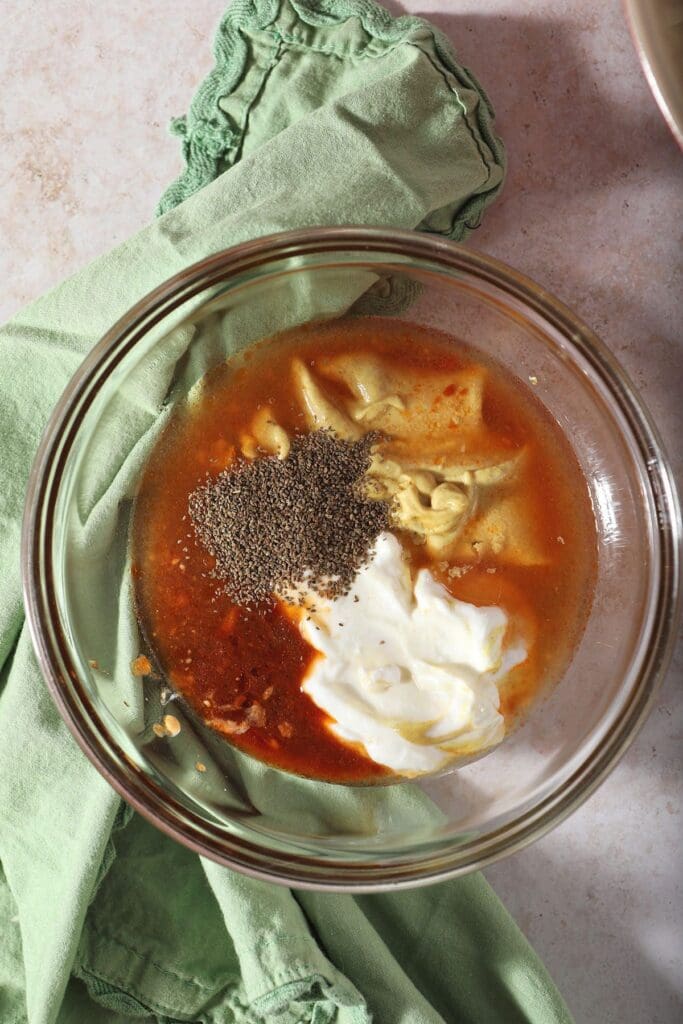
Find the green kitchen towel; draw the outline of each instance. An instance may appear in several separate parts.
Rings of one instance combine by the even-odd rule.
[[[16,316],[0,333],[0,455],[4,472],[0,500],[0,854],[0,1021],[4,1024],[122,1024],[132,1021],[270,1024],[436,1024],[440,1022],[558,1022],[570,1019],[545,970],[479,874],[407,893],[355,897],[296,892],[254,881],[199,858],[157,831],[123,804],[76,747],[52,704],[37,667],[23,615],[19,573],[19,538],[24,490],[32,458],[49,411],[81,359],[109,326],[145,293],[191,262],[239,241],[285,228],[348,223],[417,227],[459,240],[476,224],[503,181],[503,150],[492,131],[489,104],[471,75],[458,66],[445,38],[419,18],[394,19],[368,0],[236,0],[224,18],[216,40],[216,67],[201,87],[187,117],[174,124],[183,141],[187,169],[163,197],[160,219]]]

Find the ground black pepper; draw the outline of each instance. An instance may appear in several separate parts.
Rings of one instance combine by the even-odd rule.
[[[305,587],[329,599],[347,593],[360,567],[368,561],[376,538],[389,524],[389,504],[366,498],[360,486],[378,436],[370,433],[354,443],[342,440],[324,429],[294,438],[286,459],[271,456],[241,461],[200,486],[189,497],[189,511],[197,538],[215,559],[214,574],[234,601],[244,604],[263,599],[274,593],[293,600],[292,589]]]

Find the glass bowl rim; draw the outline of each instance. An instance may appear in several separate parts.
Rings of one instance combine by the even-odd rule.
[[[621,758],[646,718],[672,654],[678,620],[681,519],[672,470],[657,431],[628,376],[595,333],[551,293],[504,263],[440,237],[413,231],[349,226],[313,228],[274,234],[232,246],[185,268],[142,298],[112,326],[84,359],[62,394],[46,426],[30,472],[22,530],[21,567],[27,620],[38,662],[56,706],[84,753],[121,797],[162,831],[202,855],[261,880],[304,888],[342,892],[372,892],[427,884],[478,869],[522,848],[549,831],[583,803]],[[378,865],[270,851],[246,839],[217,829],[176,800],[124,756],[89,703],[59,624],[59,614],[50,576],[53,514],[64,462],[87,407],[106,381],[110,366],[124,358],[151,325],[158,322],[179,305],[211,286],[285,258],[353,251],[358,263],[366,252],[436,264],[444,273],[460,271],[483,281],[510,300],[520,302],[563,336],[565,343],[588,361],[630,428],[645,469],[657,515],[653,526],[659,541],[660,584],[647,652],[622,712],[603,739],[562,787],[494,832],[425,857],[397,859]]]

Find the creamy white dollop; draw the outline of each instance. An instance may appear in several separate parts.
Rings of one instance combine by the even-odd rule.
[[[505,644],[509,616],[499,607],[478,607],[456,599],[423,568],[413,581],[398,540],[389,531],[380,534],[372,560],[359,572],[350,593],[329,603],[316,598],[316,612],[301,622],[302,636],[325,657],[316,658],[301,688],[333,721],[329,728],[341,739],[361,743],[373,761],[409,776],[440,769],[452,759],[490,747],[504,738],[504,719],[500,713],[498,685],[509,670],[527,657],[522,640]]]

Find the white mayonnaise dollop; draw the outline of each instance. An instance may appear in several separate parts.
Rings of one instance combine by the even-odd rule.
[[[316,613],[302,621],[300,628],[305,640],[325,656],[315,660],[301,688],[333,721],[329,728],[341,739],[362,743],[372,761],[409,775],[438,770],[455,757],[473,753],[498,743],[504,736],[504,721],[499,711],[498,685],[505,673],[527,657],[522,642],[502,648],[509,620],[504,610],[496,607],[479,607],[454,599],[428,570],[420,570],[413,582],[399,542],[390,532],[380,534],[372,560],[359,572],[350,593],[329,603],[316,598]]]

